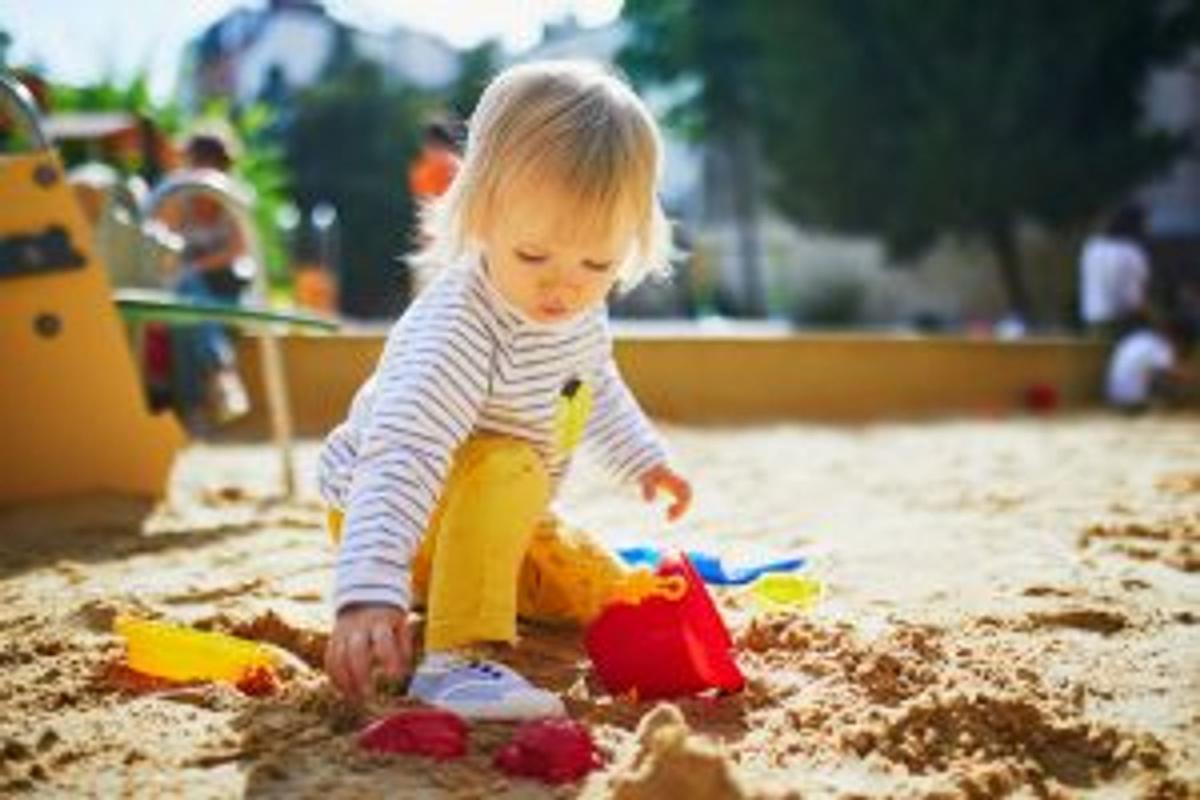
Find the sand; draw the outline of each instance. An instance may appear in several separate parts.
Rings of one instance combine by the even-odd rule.
[[[716,593],[749,684],[739,695],[656,704],[606,696],[591,674],[576,632],[527,626],[513,660],[536,680],[563,693],[572,716],[591,727],[607,765],[582,783],[553,788],[500,775],[490,760],[514,729],[504,724],[474,725],[467,758],[443,763],[417,757],[365,755],[354,748],[354,731],[403,701],[383,698],[360,710],[335,697],[318,670],[329,619],[325,599],[332,559],[311,477],[316,444],[301,446],[302,495],[290,503],[275,499],[276,459],[263,445],[194,446],[180,457],[168,500],[156,508],[96,500],[0,513],[0,794],[22,796],[510,797],[673,798],[774,797],[1200,797],[1200,419],[1183,415],[1122,419],[1099,415],[1067,418],[962,421],[846,428],[791,426],[726,429],[665,428],[682,467],[695,481],[695,512],[674,527],[584,464],[561,498],[564,512],[616,544],[652,541],[703,547],[736,559],[800,553],[812,555],[828,595],[813,613],[762,615],[736,590]],[[174,686],[125,671],[111,618],[128,610],[271,641],[297,656],[277,694],[253,698],[227,686]]]

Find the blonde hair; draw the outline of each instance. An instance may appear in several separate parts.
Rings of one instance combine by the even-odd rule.
[[[666,275],[670,268],[670,228],[656,194],[663,151],[657,124],[641,100],[618,76],[597,63],[581,61],[538,61],[514,66],[499,74],[486,88],[470,120],[468,141],[462,164],[447,192],[425,209],[422,222],[429,246],[416,258],[420,265],[444,265],[479,249],[481,240],[505,192],[551,188],[560,190],[567,201],[558,210],[558,222],[568,222],[577,234],[606,234],[622,223],[632,226],[634,245],[618,267],[618,280],[623,290],[633,287],[649,274]]]

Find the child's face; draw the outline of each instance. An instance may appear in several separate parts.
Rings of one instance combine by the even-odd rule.
[[[556,193],[546,192],[536,197],[497,204],[500,209],[481,238],[489,277],[505,299],[532,320],[545,323],[559,322],[573,318],[602,304],[615,283],[619,265],[633,243],[630,226],[619,226],[603,235],[579,236],[567,225],[550,223],[561,218],[562,205],[555,206]]]

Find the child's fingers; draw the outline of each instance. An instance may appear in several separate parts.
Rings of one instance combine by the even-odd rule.
[[[374,658],[381,665],[385,675],[389,678],[396,679],[401,678],[405,666],[401,651],[402,647],[396,634],[391,626],[385,623],[379,623],[372,629],[371,640]]]
[[[397,642],[397,650],[401,663],[401,677],[405,676],[412,670],[412,636],[406,620],[406,615],[402,615],[401,619],[394,624],[392,630]]]
[[[341,684],[335,651],[337,639],[336,636],[331,636],[326,646],[324,657],[324,668],[326,673],[335,687],[341,690]]]
[[[668,509],[667,515],[669,521],[675,521],[683,515],[687,508],[687,501],[681,500],[676,500]]]
[[[353,689],[352,694],[357,698],[363,698],[371,688],[371,668],[372,658],[370,642],[367,630],[357,629],[349,632],[347,636],[347,652],[344,660],[348,667],[350,682]]]
[[[344,694],[351,697],[355,696],[353,681],[348,669],[348,663],[346,655],[346,641],[344,636],[335,635],[331,638],[326,650],[325,669],[335,687]]]
[[[672,522],[684,514],[690,506],[692,495],[690,485],[683,481],[678,481],[673,483],[671,488],[672,492],[675,496],[675,501],[670,507],[668,511],[668,517]]]

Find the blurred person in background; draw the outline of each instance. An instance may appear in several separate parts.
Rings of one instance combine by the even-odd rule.
[[[439,197],[448,189],[459,169],[460,160],[457,142],[451,124],[443,121],[436,121],[427,125],[423,134],[422,147],[409,169],[409,181],[410,191],[418,203],[425,204]]]
[[[1114,341],[1147,322],[1150,261],[1144,245],[1144,211],[1136,205],[1122,207],[1110,220],[1103,232],[1089,237],[1084,244],[1080,264],[1080,309],[1082,320],[1088,332]]]
[[[182,239],[181,270],[173,289],[181,296],[203,301],[236,304],[251,280],[247,243],[236,217],[210,196],[186,193],[167,199],[159,213],[159,219]],[[237,372],[235,352],[226,326],[214,321],[173,328],[172,369],[176,403],[185,422],[194,430],[203,430],[210,421],[222,424],[245,414],[250,409],[246,390]],[[185,167],[190,171],[214,170],[226,174],[233,165],[233,148],[226,138],[213,131],[193,134],[185,145]]]
[[[1132,413],[1140,413],[1153,407],[1177,405],[1196,393],[1196,374],[1182,366],[1192,352],[1196,337],[1196,326],[1189,320],[1181,316],[1159,324],[1141,328],[1130,333],[1119,341],[1109,361],[1106,385],[1106,396],[1111,406]]]

